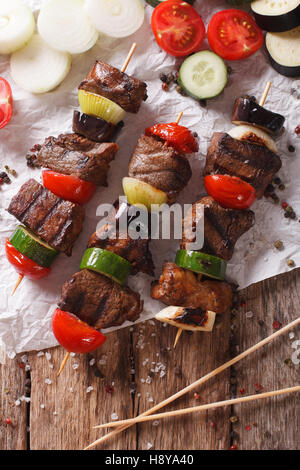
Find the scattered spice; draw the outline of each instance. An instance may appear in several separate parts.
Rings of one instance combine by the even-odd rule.
[[[284,364],[288,366],[288,367],[292,367],[292,362],[291,358],[287,358],[284,360]]]
[[[245,425],[245,430],[248,431],[252,429],[252,426],[251,425],[247,425],[246,427]]]
[[[114,388],[108,385],[108,386],[105,387],[105,392],[111,394],[114,392]]]
[[[285,209],[288,207],[288,204],[285,202],[282,203],[282,208]]]
[[[294,151],[295,153],[295,147],[293,145],[289,145],[288,148],[289,152],[293,153]]]
[[[185,92],[181,86],[177,85],[176,87],[176,91],[183,96],[187,96]]]
[[[11,182],[11,181],[7,173],[5,172],[0,172],[0,176],[1,184],[3,183],[10,184]]]
[[[300,126],[296,126],[295,131],[296,135],[299,135],[300,133]]]
[[[237,450],[237,444],[236,446],[235,444],[231,446],[230,449],[231,450]]]
[[[273,327],[273,329],[280,329],[282,325],[281,324],[279,321],[274,321],[272,325]]]
[[[281,184],[281,180],[278,176],[274,178],[273,182],[276,186],[277,185]]]
[[[260,393],[261,392],[265,389],[264,388],[260,383],[255,383],[254,385],[255,391],[256,393]]]
[[[238,422],[238,417],[234,415],[235,416],[231,416],[230,418],[230,422],[232,423],[234,423]]]
[[[196,393],[194,393],[194,397],[197,401],[198,400],[201,398],[200,394]]]
[[[210,426],[213,430],[216,426],[216,423],[212,421],[210,422]]]
[[[242,300],[240,304],[242,308],[243,306],[243,309],[246,305],[246,304],[245,300]]]
[[[294,260],[290,259],[287,261],[287,265],[290,267],[294,267],[295,265],[295,264]]]
[[[200,102],[199,103],[201,107],[206,107],[207,105],[207,101],[203,99],[198,101]]]
[[[282,241],[280,240],[276,240],[274,243],[274,247],[278,250],[282,250],[284,246]]]
[[[245,394],[245,389],[243,388],[241,388],[240,391],[241,394]]]
[[[12,425],[12,422],[10,418],[6,418],[5,421],[6,424],[8,425]]]
[[[168,91],[169,90],[169,86],[167,82],[163,82],[162,87],[163,91]]]
[[[285,190],[285,185],[284,184],[280,184],[278,187],[279,190],[281,191]]]

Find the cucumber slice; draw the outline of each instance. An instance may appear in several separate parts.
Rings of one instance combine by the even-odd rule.
[[[210,255],[200,252],[184,250],[177,251],[175,262],[179,267],[193,271],[215,279],[222,280],[224,279],[226,270],[227,263],[222,259],[218,257]]]
[[[29,230],[23,226],[19,226],[14,232],[10,238],[10,242],[18,251],[32,260],[38,264],[43,267],[50,267],[50,266],[58,254],[56,250],[51,247],[45,242],[40,239]]]
[[[180,67],[178,79],[179,84],[188,94],[197,99],[207,99],[212,98],[220,94],[227,84],[227,68],[223,59],[211,51],[205,50],[193,54],[186,59],[185,60]]]
[[[126,282],[131,270],[131,263],[125,259],[114,253],[110,251],[104,249],[98,248],[88,248],[83,255],[82,260],[80,265],[80,269],[88,269],[102,274],[110,278],[121,285],[124,285]]]
[[[108,99],[99,95],[94,94],[80,89],[78,92],[78,96],[79,102],[82,112],[86,114],[95,116],[113,124],[117,124],[124,119],[126,113],[119,105]]]
[[[155,315],[155,318],[159,321],[171,324],[171,325],[184,330],[195,331],[204,331],[208,332],[212,331],[215,321],[216,313],[212,311],[203,311],[199,309],[189,309],[182,307],[170,306],[165,308]]]
[[[161,205],[167,203],[168,198],[166,193],[156,188],[149,184],[135,178],[128,177],[124,177],[122,181],[124,192],[128,200],[129,204],[137,206],[142,205],[146,206],[149,212],[151,210],[151,205]]]

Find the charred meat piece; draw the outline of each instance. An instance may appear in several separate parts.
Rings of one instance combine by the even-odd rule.
[[[71,257],[73,246],[82,229],[84,217],[84,209],[80,205],[61,199],[33,179],[30,179],[22,186],[17,194],[12,200],[7,210],[21,222],[52,247],[58,251],[62,252]]]
[[[115,139],[124,125],[124,121],[121,121],[116,125],[108,122],[102,119],[95,116],[85,114],[75,110],[73,116],[73,132],[81,135],[93,141],[101,143],[102,142],[109,142],[115,140]]]
[[[60,309],[70,312],[78,316],[81,320],[98,329],[121,325],[125,321],[133,321],[137,320],[143,308],[143,303],[140,298],[139,294],[126,287],[120,285],[107,277],[92,271],[85,269],[74,274],[62,287],[61,298],[58,305]]]
[[[198,308],[205,310],[210,310],[219,313],[225,313],[232,307],[233,291],[232,286],[226,282],[210,280],[199,280],[193,272],[180,268],[174,263],[166,262],[163,268],[163,272],[159,280],[153,283],[151,293],[151,297],[168,305],[179,306],[193,309]]]
[[[140,107],[142,101],[146,101],[147,97],[147,84],[122,72],[118,69],[110,65],[97,60],[93,68],[86,78],[80,84],[79,88],[92,93],[100,95],[116,103],[128,112],[137,113]]]
[[[178,194],[187,184],[191,177],[192,173],[189,162],[185,156],[177,154],[175,150],[154,138],[143,135],[139,139],[130,161],[128,174],[131,177],[139,179],[165,192],[168,196],[169,202],[173,202]]]
[[[275,135],[279,135],[283,128],[285,118],[281,115],[268,110],[261,106],[257,103],[254,97],[245,96],[236,99],[234,106],[232,118],[232,122],[237,125],[242,124],[251,124],[256,126],[262,129],[271,134]]]
[[[271,182],[274,176],[279,170],[282,164],[279,156],[269,150],[266,146],[246,141],[242,141],[232,138],[229,134],[217,132],[213,134],[210,146],[208,150],[204,172],[204,176],[212,174],[227,174],[236,176],[249,183],[255,188],[257,198],[262,197],[266,188]]]
[[[189,250],[189,243],[194,242],[194,233],[191,232],[190,228],[195,227],[202,215],[202,211],[197,211],[197,204],[204,204],[204,246],[200,251],[217,256],[226,260],[230,260],[233,255],[234,247],[238,239],[254,225],[255,219],[255,214],[250,210],[235,210],[222,208],[212,197],[208,196],[196,202],[188,212],[183,222],[183,238],[181,244],[181,249]]]
[[[45,141],[40,150],[37,157],[39,165],[64,174],[72,175],[100,186],[107,186],[107,174],[109,170],[109,163],[113,160],[118,149],[118,145],[114,143],[97,143],[79,135],[70,133],[72,134],[62,134],[57,137],[48,137]]]
[[[126,203],[121,203],[120,205],[118,201],[114,204],[114,208],[106,219],[104,224],[93,234],[89,241],[88,248],[95,247],[105,249],[113,252],[124,258],[130,262],[132,269],[131,274],[135,274],[141,271],[152,276],[154,275],[154,266],[151,253],[149,247],[149,238],[142,238],[134,239],[130,237],[130,224],[133,220],[130,214],[130,206]],[[122,216],[126,218],[126,227],[124,231],[122,224],[118,223]],[[150,227],[150,216],[148,213],[148,227]],[[147,232],[146,236],[148,236],[150,229]]]

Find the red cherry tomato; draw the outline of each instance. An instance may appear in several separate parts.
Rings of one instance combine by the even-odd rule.
[[[43,267],[38,264],[27,257],[21,253],[10,243],[9,239],[6,239],[6,244],[5,246],[7,259],[14,267],[19,274],[24,275],[30,279],[35,280],[41,279],[45,277],[50,274],[51,270],[50,268]]]
[[[144,133],[148,136],[156,136],[165,141],[177,151],[177,152],[185,154],[197,152],[199,148],[198,142],[197,141],[189,129],[176,123],[170,123],[168,124],[157,124],[153,126],[146,129]]]
[[[42,172],[43,185],[53,193],[62,199],[66,200],[83,205],[87,203],[93,196],[96,190],[96,184],[83,180],[71,175],[66,175],[50,170],[46,170]]]
[[[255,189],[251,185],[237,177],[228,175],[209,175],[204,177],[204,182],[207,193],[211,196],[223,207],[233,209],[248,209],[254,202],[256,198]]]
[[[54,312],[52,319],[52,330],[57,340],[67,351],[77,353],[88,353],[98,348],[105,342],[106,338],[102,333],[91,327],[86,323],[82,321],[75,315],[69,312],[63,311],[57,308]]]
[[[169,0],[161,3],[154,9],[151,20],[151,26],[157,42],[160,47],[168,53],[174,56],[186,56],[198,50],[205,36],[205,26],[199,14],[192,6],[185,2],[178,0]]]
[[[13,101],[11,88],[9,84],[4,78],[0,77],[0,129],[6,126],[9,122],[12,116],[13,105]]]
[[[228,9],[216,13],[211,19],[208,27],[207,36],[210,45],[213,51],[224,59],[227,60],[238,60],[247,58],[256,52],[263,45],[263,35],[262,31],[257,25],[252,17],[247,13],[243,11],[235,9]]]

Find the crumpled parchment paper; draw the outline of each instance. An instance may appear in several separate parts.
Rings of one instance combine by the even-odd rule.
[[[18,178],[12,177],[12,185],[2,185],[0,192],[0,346],[11,357],[20,352],[44,349],[57,344],[51,330],[51,316],[59,298],[62,284],[78,269],[85,247],[99,220],[96,215],[96,208],[101,203],[113,202],[123,193],[121,183],[122,177],[127,175],[128,161],[139,137],[150,124],[174,121],[180,111],[185,112],[181,122],[200,135],[200,152],[190,158],[193,174],[192,179],[177,201],[183,204],[195,202],[204,194],[203,181],[201,173],[210,139],[214,131],[226,131],[233,127],[230,121],[234,98],[246,93],[260,97],[268,80],[272,80],[272,86],[265,106],[286,116],[286,132],[277,140],[278,150],[284,164],[279,174],[285,185],[285,190],[278,193],[281,199],[289,202],[300,217],[300,187],[299,183],[300,165],[300,140],[293,131],[300,124],[299,101],[290,89],[299,87],[299,81],[284,77],[276,73],[269,64],[263,49],[247,60],[229,63],[232,70],[228,85],[222,95],[208,102],[205,109],[192,99],[180,95],[173,89],[168,92],[162,92],[159,73],[175,69],[176,60],[159,49],[154,39],[150,25],[152,8],[145,4],[146,16],[143,27],[133,36],[120,40],[101,36],[95,47],[87,53],[73,57],[72,71],[57,90],[43,95],[33,95],[22,90],[12,81],[9,69],[9,57],[0,55],[0,74],[11,83],[14,97],[14,113],[11,123],[0,131],[0,168],[7,164],[18,172]],[[13,297],[11,293],[18,275],[6,260],[4,246],[5,242],[18,223],[6,210],[10,200],[28,178],[32,177],[40,181],[41,171],[27,168],[25,154],[34,144],[43,142],[47,136],[71,131],[73,109],[77,107],[77,86],[89,71],[97,58],[121,68],[133,41],[138,42],[138,48],[128,67],[127,72],[147,82],[149,99],[142,105],[138,115],[126,115],[125,126],[118,140],[120,149],[109,173],[109,188],[99,188],[93,199],[86,207],[86,217],[83,231],[75,246],[72,257],[68,258],[61,254],[54,264],[51,275],[45,279],[35,282],[25,279]],[[290,270],[286,263],[287,259],[294,259],[296,266],[300,264],[300,239],[299,222],[285,219],[280,204],[276,205],[268,200],[263,199],[256,202],[253,207],[256,214],[256,226],[238,240],[234,255],[228,266],[228,276],[243,288],[253,283]],[[144,301],[144,311],[139,321],[152,318],[163,306],[149,297],[151,279],[145,275],[140,274],[129,279],[129,285],[140,293]],[[152,242],[151,247],[158,277],[164,260],[173,260],[180,241],[157,240]],[[198,0],[195,5],[207,25],[214,12],[227,7],[225,0]],[[284,251],[274,249],[273,242],[279,239],[284,242]],[[37,0],[27,0],[36,12],[43,1]],[[290,143],[297,149],[293,154],[287,150]],[[209,48],[206,41],[203,48]]]

